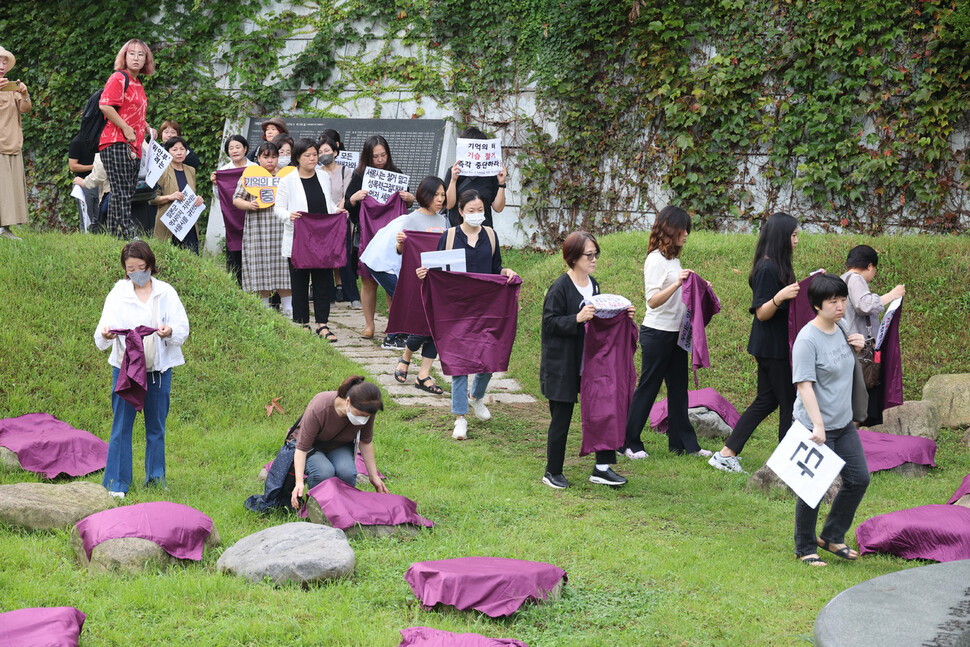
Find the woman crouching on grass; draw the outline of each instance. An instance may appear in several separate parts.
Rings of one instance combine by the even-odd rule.
[[[347,377],[336,391],[321,392],[312,398],[301,418],[291,431],[287,440],[296,439],[296,448],[293,463],[295,483],[291,499],[292,507],[297,508],[304,493],[334,475],[355,488],[357,478],[355,448],[357,442],[372,485],[379,494],[389,492],[378,474],[373,445],[374,414],[384,409],[380,389],[359,375]]]

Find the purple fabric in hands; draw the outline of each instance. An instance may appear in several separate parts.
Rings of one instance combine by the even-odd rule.
[[[298,269],[322,269],[343,267],[347,262],[346,240],[348,224],[346,213],[320,214],[301,212],[301,217],[293,221],[294,231],[291,258],[294,267]]]
[[[691,327],[691,360],[695,381],[695,386],[698,386],[697,370],[702,367],[709,368],[710,364],[706,334],[706,328],[714,315],[720,312],[721,305],[711,286],[695,272],[691,272],[682,285],[682,300],[686,307]]]
[[[344,530],[351,528],[358,524],[363,526],[412,524],[427,527],[434,527],[433,522],[419,515],[416,511],[416,503],[405,496],[363,491],[349,485],[337,477],[331,477],[309,490],[308,494],[315,499],[332,526]],[[305,512],[301,512],[301,517],[305,517]]]
[[[580,390],[582,437],[580,456],[603,450],[616,450],[624,444],[627,417],[637,378],[634,360],[638,337],[637,325],[624,313],[608,319],[595,317],[586,323],[584,353]]]
[[[79,637],[87,615],[73,607],[39,607],[21,609],[0,613],[0,645],[7,647],[78,647]]]
[[[708,387],[703,389],[688,391],[688,408],[704,407],[718,414],[727,425],[733,429],[740,420],[740,416],[735,407],[713,388]],[[655,403],[651,410],[649,417],[652,427],[659,432],[665,433],[667,429],[668,405],[667,398]]]
[[[402,639],[398,647],[529,647],[526,643],[512,639],[503,639],[486,637],[479,634],[469,633],[460,634],[426,627],[411,627],[401,631]]]
[[[902,310],[901,303],[887,329],[880,352],[882,368],[883,410],[903,404],[902,368],[899,332],[899,327]]]
[[[948,500],[948,504],[954,504],[964,496],[970,495],[970,473],[963,480],[961,484],[952,497]]]
[[[385,332],[389,334],[404,333],[423,336],[430,336],[430,331],[420,299],[421,280],[417,278],[415,270],[421,266],[420,257],[422,252],[436,251],[441,233],[408,231],[402,245],[402,262]]]
[[[417,597],[428,608],[440,603],[452,606],[460,610],[475,609],[493,618],[510,615],[516,611],[528,600],[544,600],[559,583],[567,580],[565,571],[557,567],[544,563],[502,558],[482,557],[459,558],[412,563],[404,577]]]
[[[108,443],[88,432],[71,426],[46,413],[32,413],[13,418],[0,419],[0,445],[15,453],[23,469],[52,479],[62,473],[73,477],[86,475],[105,468],[107,456]]]
[[[870,472],[892,469],[906,462],[936,467],[934,460],[937,447],[936,443],[929,439],[921,437],[874,432],[859,428],[858,434],[862,444]]]
[[[369,477],[369,474],[366,465],[363,460],[362,455],[358,452],[355,458],[355,466],[358,473]],[[268,473],[274,461],[271,461],[264,465],[264,468]],[[377,478],[385,479],[386,477],[378,470]]]
[[[145,353],[142,338],[156,332],[158,329],[147,326],[140,326],[134,329],[111,329],[110,333],[125,336],[125,349],[120,370],[114,392],[133,406],[136,411],[143,411],[147,389],[147,374]]]
[[[233,205],[233,195],[246,166],[229,169],[216,171],[216,184],[225,226],[227,250],[232,251],[242,251],[242,237],[246,213]]]
[[[518,299],[521,280],[517,275],[511,282],[504,275],[450,272],[431,270],[421,282],[420,292],[428,324],[440,357],[443,373],[450,376],[500,372],[507,370],[517,325]]]
[[[407,206],[400,194],[396,194],[384,205],[369,195],[365,196],[361,202],[359,218],[360,226],[360,235],[359,254],[362,255],[370,241],[378,231],[395,218],[407,213]],[[362,279],[373,280],[372,276],[363,263],[359,263],[358,274]]]
[[[169,502],[148,502],[114,508],[93,514],[83,519],[76,524],[85,551],[89,559],[93,548],[104,541],[121,538],[139,538],[153,541],[175,558],[200,561],[203,553],[203,543],[213,530],[213,520],[206,515],[188,506]]]
[[[907,559],[925,559],[943,562],[970,559],[970,508],[938,504],[931,504],[884,514],[868,519],[857,527],[856,534],[860,554],[880,552],[892,554]]]
[[[798,334],[803,327],[815,318],[816,314],[808,300],[808,289],[811,282],[818,273],[817,272],[798,282],[799,288],[798,295],[790,301],[788,317],[789,341],[789,351],[790,351]]]

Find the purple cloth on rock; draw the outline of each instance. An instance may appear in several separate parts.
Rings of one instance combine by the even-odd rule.
[[[500,372],[507,370],[510,355],[516,332],[518,309],[518,298],[521,280],[517,275],[511,282],[503,275],[450,272],[431,270],[422,282],[420,291],[426,317],[440,357],[443,373],[450,376]]]
[[[0,645],[7,647],[77,647],[80,635],[87,615],[73,607],[38,607],[21,609],[0,613]]]
[[[435,251],[442,234],[431,232],[407,231],[402,247],[402,262],[385,332],[389,334],[404,333],[423,336],[430,336],[430,331],[420,299],[421,280],[416,277],[415,270],[421,266],[420,257],[422,252]]]
[[[948,504],[954,504],[964,496],[970,494],[970,473],[963,480],[961,484],[952,497],[948,500]]]
[[[682,300],[686,307],[686,317],[690,324],[690,330],[688,338],[691,342],[691,362],[696,386],[698,386],[697,370],[702,367],[709,368],[710,364],[706,333],[705,329],[714,315],[720,312],[721,306],[711,286],[695,272],[691,272],[682,285]]]
[[[134,329],[110,329],[110,333],[125,336],[125,350],[114,392],[134,407],[136,411],[143,411],[147,390],[147,375],[146,360],[143,342],[143,337],[155,333],[158,329],[147,326],[139,326]]]
[[[395,218],[407,213],[407,206],[399,193],[391,197],[386,204],[382,204],[370,195],[365,196],[360,203],[360,212],[359,216],[360,228],[360,235],[359,254],[362,256],[367,246],[376,233]],[[358,269],[358,274],[362,279],[374,280],[364,263],[360,263]]]
[[[883,410],[903,404],[902,370],[900,341],[899,336],[899,328],[902,309],[901,303],[887,329],[880,352],[882,368],[881,374],[883,393]]]
[[[322,214],[301,212],[301,217],[293,221],[294,231],[291,258],[294,267],[298,269],[322,269],[343,267],[347,262],[346,239],[348,226],[346,213]]]
[[[401,631],[402,639],[398,647],[529,647],[526,643],[516,640],[485,637],[479,634],[469,633],[458,634],[452,632],[425,627],[411,627]]]
[[[390,526],[408,523],[426,527],[434,527],[433,522],[419,515],[416,511],[416,503],[405,496],[363,491],[349,485],[337,477],[331,477],[309,490],[308,494],[315,499],[333,527],[344,530],[354,527],[357,523],[364,526],[377,525],[386,525]],[[306,518],[305,510],[299,516]]]
[[[147,502],[115,508],[93,514],[83,519],[76,524],[85,551],[89,559],[93,548],[104,541],[121,538],[139,538],[153,541],[171,555],[179,559],[201,560],[203,552],[203,543],[213,529],[213,521],[206,515],[188,506],[169,502]]]
[[[405,578],[415,594],[425,606],[430,607],[440,603],[453,606],[460,610],[475,609],[493,618],[511,615],[529,599],[544,600],[559,582],[567,580],[565,571],[557,567],[544,563],[502,558],[482,557],[466,557],[413,563],[407,570]]]
[[[71,426],[46,413],[32,413],[17,417],[0,419],[0,445],[15,453],[23,469],[52,479],[62,473],[73,477],[86,475],[105,468],[107,456],[108,443],[88,432]]]
[[[610,318],[595,317],[586,323],[583,364],[580,388],[582,434],[580,457],[599,450],[616,450],[624,444],[627,417],[637,378],[634,360],[638,337],[637,325],[624,313]]]
[[[936,467],[934,460],[937,447],[936,443],[929,439],[913,436],[874,432],[859,428],[858,434],[862,444],[870,472],[892,469],[906,462]]]
[[[688,391],[688,408],[704,407],[718,414],[727,425],[733,429],[741,418],[735,407],[713,388],[708,387],[703,389]],[[667,398],[655,403],[651,410],[649,417],[652,427],[659,432],[665,433],[667,429],[668,405]]]
[[[942,562],[970,559],[970,508],[938,504],[931,504],[884,514],[868,519],[857,527],[856,534],[860,554],[880,552],[888,553],[907,559],[924,559]]]
[[[233,195],[246,167],[238,167],[230,169],[216,171],[216,184],[225,226],[227,250],[232,251],[242,251],[242,238],[245,219],[245,212],[239,209],[233,205]]]

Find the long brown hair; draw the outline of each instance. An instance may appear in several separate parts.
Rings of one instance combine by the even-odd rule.
[[[380,390],[375,384],[365,381],[365,377],[358,375],[352,375],[344,380],[338,389],[337,396],[344,399],[348,399],[350,403],[354,408],[372,415],[378,411],[383,411],[383,404]]]
[[[667,260],[679,257],[681,249],[678,243],[681,232],[685,231],[689,233],[691,229],[691,220],[689,215],[680,207],[669,205],[660,211],[655,220],[649,240],[648,253],[658,249]]]

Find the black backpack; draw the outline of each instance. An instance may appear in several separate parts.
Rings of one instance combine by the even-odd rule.
[[[103,87],[91,95],[86,104],[82,116],[79,136],[82,147],[92,155],[98,152],[98,146],[102,132],[108,120],[100,109],[100,100],[104,89]],[[127,92],[130,82],[130,78],[125,71],[121,71],[125,78],[123,96]]]

